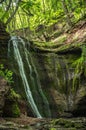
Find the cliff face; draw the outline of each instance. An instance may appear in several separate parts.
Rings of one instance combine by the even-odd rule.
[[[86,90],[86,77],[85,73],[86,59],[86,22],[82,22],[78,24],[68,33],[65,33],[53,40],[53,41],[45,43],[43,42],[35,42],[35,44],[31,44],[31,49],[36,53],[33,53],[33,57],[36,68],[39,74],[39,79],[40,79],[43,90],[49,101],[52,112],[52,113],[54,116],[53,109],[55,113],[57,110],[59,114],[61,113],[65,114],[64,112],[68,113],[73,111],[73,115],[76,116],[85,116],[86,107],[84,101],[86,97],[85,94],[86,96],[85,88]]]
[[[30,52],[32,56],[30,60],[33,60],[33,63],[38,74],[37,78],[39,78],[41,85],[42,90],[48,101],[51,112],[51,116],[54,117],[63,116],[69,112],[73,112],[74,115],[77,116],[77,112],[79,109],[78,115],[79,117],[79,114],[84,116],[83,112],[84,113],[86,109],[85,103],[84,102],[86,93],[85,90],[86,83],[85,82],[86,76],[84,75],[85,67],[85,61],[86,60],[82,61],[82,49],[81,45],[85,44],[85,38],[84,41],[76,44],[62,44],[48,47],[50,46],[47,44],[45,45],[41,43],[37,46],[37,45],[30,46],[31,48],[27,51],[34,50],[33,52]],[[5,31],[4,26],[1,22],[0,27],[0,63],[2,63],[6,65],[8,65],[7,60],[7,45],[9,38],[9,34]],[[25,57],[23,56],[24,62],[24,65],[26,69],[26,72],[27,78],[30,83],[32,94],[34,98],[35,101],[40,108],[39,108],[42,113],[45,114],[47,113],[46,105],[43,107],[45,103],[44,101],[38,93],[41,90],[37,88],[37,85],[35,84],[36,88],[35,89],[33,84],[30,80],[30,69],[29,71],[28,66],[25,62]],[[13,62],[13,58],[11,56],[12,60],[12,64],[10,61],[10,66],[14,65],[13,66],[12,70],[14,73],[14,85],[16,90],[25,98],[25,95],[23,85],[20,76],[17,63]],[[31,77],[32,76],[36,77],[36,73],[34,73],[34,69],[32,69]],[[35,77],[35,83],[36,83],[37,79]],[[21,49],[22,55],[23,55],[23,52]],[[83,104],[80,106],[81,102]],[[28,115],[30,115],[29,113],[28,111]],[[33,65],[32,68],[34,68]]]
[[[77,104],[78,104],[81,99],[83,99],[83,97],[86,93],[85,92],[85,76],[83,76],[83,71],[81,72],[80,73],[81,69],[82,68],[78,68],[79,70],[77,70],[77,69],[77,65],[73,66],[76,62],[77,61],[81,58],[81,54],[80,53],[72,54],[59,55],[52,53],[33,53],[34,64],[35,64],[39,77],[41,83],[42,89],[47,98],[49,102],[50,107],[52,115],[55,117],[56,116],[71,116],[71,115],[67,113],[73,113],[71,112],[75,109],[77,109],[76,111],[78,111]],[[82,106],[79,105],[79,109],[80,113],[84,113],[82,111]],[[85,104],[83,104],[83,105],[85,109]],[[77,71],[78,71],[80,72],[78,73]],[[73,114],[75,114],[74,112]],[[78,114],[79,116],[79,113]]]

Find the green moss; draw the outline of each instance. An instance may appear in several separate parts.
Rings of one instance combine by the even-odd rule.
[[[12,78],[13,72],[11,70],[5,69],[3,64],[0,64],[0,76],[2,76],[9,84],[13,83],[13,76]]]
[[[20,115],[20,110],[17,104],[18,103],[15,103],[13,104],[11,110],[12,108],[12,114],[11,112],[12,116],[13,117],[19,117]]]
[[[54,43],[52,42],[34,42],[34,45],[41,47],[49,47],[53,46]]]
[[[84,128],[84,126],[82,122],[77,122],[76,120],[76,123],[73,119],[73,121],[71,120],[60,118],[61,119],[53,120],[52,122],[53,126],[59,126],[63,128],[70,128],[70,130],[74,130]]]
[[[53,43],[55,42],[34,42],[34,45],[39,47],[41,49],[45,48],[46,50],[46,48],[50,49],[48,48],[52,49],[60,46],[64,44],[63,43],[66,41],[66,37],[67,36],[63,35],[57,38],[57,42]]]
[[[50,130],[56,130],[56,128],[50,128]]]
[[[10,89],[9,93],[7,97],[9,100],[18,100],[20,97],[20,95],[16,93],[13,89]]]
[[[17,102],[15,101],[16,102],[12,101],[6,100],[5,107],[4,106],[3,116],[6,117],[19,117],[20,115],[20,110]]]
[[[75,68],[75,72],[74,73],[75,75],[73,79],[73,83],[72,90],[73,92],[77,92],[78,88],[79,90],[80,84],[80,80],[82,76],[84,76],[86,77],[86,67],[85,63],[86,59],[86,48],[84,45],[82,48],[82,53],[81,57],[77,59],[77,60],[73,62],[72,66]],[[82,75],[82,74],[83,74],[84,75]]]
[[[11,111],[10,109],[12,117],[19,117],[20,115],[20,110],[18,106],[17,101],[20,97],[20,95],[16,93],[13,89],[10,89],[9,95],[8,96],[8,100],[12,102],[13,103],[9,105],[12,105],[8,107],[11,109]],[[10,107],[11,107],[12,108],[10,108]]]
[[[64,126],[69,123],[69,126],[71,122],[68,121],[64,119],[60,118],[60,119],[55,120],[54,125],[59,125]]]
[[[78,122],[80,123],[75,123],[75,128],[79,129],[83,127],[82,123]]]
[[[3,116],[8,117],[19,117],[20,115],[20,110],[18,104],[18,100],[20,97],[20,95],[16,93],[13,89],[10,89],[10,90],[6,98],[4,109],[3,114]]]
[[[31,129],[29,125],[24,125],[23,128],[25,129],[29,129],[27,130]]]

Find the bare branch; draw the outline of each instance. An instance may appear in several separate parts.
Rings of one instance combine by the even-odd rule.
[[[17,9],[18,11],[19,4],[21,0],[18,0],[15,11],[14,11],[8,19],[5,24],[7,25],[9,22],[10,24],[10,22],[15,14],[16,14]]]
[[[2,3],[6,0],[0,0],[0,3]]]

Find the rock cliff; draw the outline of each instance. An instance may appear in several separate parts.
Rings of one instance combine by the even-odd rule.
[[[0,116],[4,115],[3,114],[3,110],[5,103],[5,97],[7,94],[9,90],[9,86],[7,85],[7,81],[5,80],[1,77],[0,78]]]

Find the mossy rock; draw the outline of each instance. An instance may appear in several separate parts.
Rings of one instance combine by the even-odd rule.
[[[20,99],[20,95],[16,93],[13,89],[10,89],[10,90],[6,98],[11,101],[11,100],[14,101],[18,101],[16,100]]]
[[[5,103],[4,109],[3,112],[3,116],[6,117],[19,117],[20,115],[20,110],[18,104],[18,99],[20,98],[19,94],[18,94],[12,89],[11,88],[6,98]]]
[[[75,122],[71,120],[65,119],[59,118],[61,119],[54,120],[52,124],[54,125],[52,126],[59,126],[65,128],[70,128],[73,129],[71,128],[79,129],[84,128],[84,124],[83,126],[82,122]]]
[[[19,117],[20,115],[20,110],[17,103],[16,103],[12,105],[12,116],[15,117]]]
[[[20,110],[18,106],[17,102],[11,102],[7,101],[4,108],[3,115],[5,117],[19,117],[20,115]]]
[[[74,124],[72,122],[61,118],[56,120],[55,120],[54,124],[57,125],[65,126],[66,125],[72,126]]]

